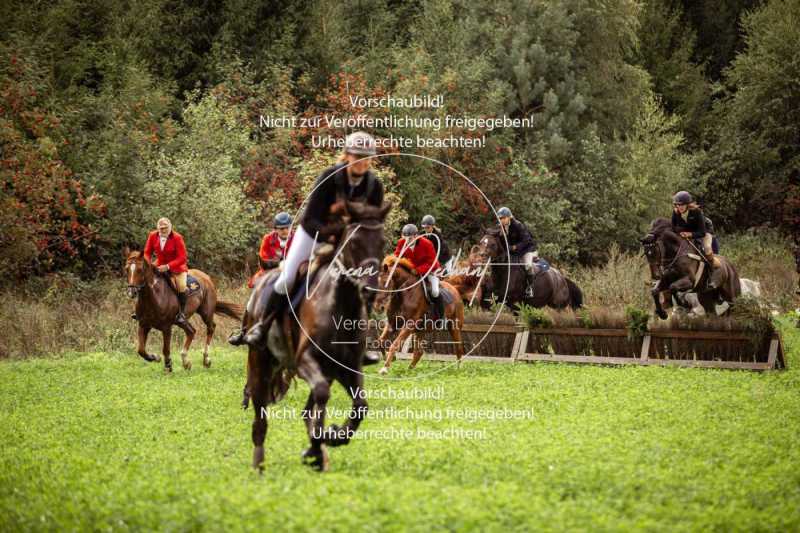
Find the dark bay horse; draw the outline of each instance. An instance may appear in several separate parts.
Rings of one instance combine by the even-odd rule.
[[[692,307],[687,302],[687,295],[694,294],[705,312],[715,313],[715,307],[721,300],[730,304],[741,294],[741,283],[735,267],[724,256],[717,256],[720,262],[720,267],[712,269],[701,261],[701,254],[688,241],[674,232],[670,221],[664,218],[654,219],[647,235],[641,241],[650,268],[652,280],[656,282],[651,291],[655,304],[655,312],[660,319],[667,319],[667,312],[663,309],[660,295],[667,291],[681,306]]]
[[[170,346],[172,329],[179,306],[177,295],[167,274],[160,273],[145,259],[140,251],[130,251],[126,248],[124,253],[126,258],[126,271],[129,297],[136,298],[136,314],[138,322],[138,354],[148,362],[156,362],[160,360],[159,356],[148,354],[146,350],[147,337],[152,328],[162,331],[164,364],[165,371],[172,372],[172,362],[170,356]],[[242,307],[237,304],[217,300],[216,288],[211,278],[200,270],[190,269],[189,273],[196,278],[201,286],[200,290],[187,298],[186,311],[187,320],[195,313],[200,315],[206,327],[206,341],[203,354],[203,364],[207,369],[212,364],[208,351],[215,329],[214,314],[220,314],[234,319],[241,320]],[[186,334],[181,356],[184,369],[190,370],[192,365],[188,352],[195,334],[192,330],[182,327]]]
[[[338,218],[336,244],[333,253],[316,268],[307,282],[298,277],[307,288],[301,307],[289,309],[268,332],[266,341],[259,346],[249,346],[248,373],[245,397],[249,394],[255,410],[252,428],[253,454],[253,468],[262,469],[264,458],[264,442],[267,431],[267,406],[280,400],[285,394],[291,381],[298,376],[308,383],[310,390],[302,415],[306,425],[310,446],[302,455],[306,464],[324,472],[330,466],[326,446],[340,446],[348,443],[366,415],[367,403],[363,387],[362,363],[366,347],[367,303],[371,295],[368,289],[377,287],[380,259],[384,247],[383,222],[392,205],[388,203],[379,208],[359,203],[339,202],[330,211]],[[334,379],[343,386],[352,400],[352,408],[343,426],[325,427],[325,413]],[[253,321],[261,320],[265,314],[260,302],[267,302],[275,276],[269,275],[259,280],[254,297]]]
[[[492,284],[492,293],[497,301],[503,301],[505,293],[505,304],[513,310],[517,304],[523,303],[537,308],[547,306],[558,309],[567,308],[579,309],[583,304],[583,296],[579,287],[555,268],[536,274],[533,284],[533,298],[526,296],[527,274],[521,259],[510,254],[506,248],[506,241],[500,228],[487,229],[478,246],[483,262],[491,262]]]
[[[429,305],[425,295],[421,278],[414,272],[411,264],[405,259],[398,260],[395,256],[388,256],[384,259],[379,280],[379,292],[375,305],[385,307],[387,317],[384,329],[378,340],[381,350],[385,355],[384,366],[378,371],[382,374],[388,373],[396,352],[400,349],[408,336],[437,328],[449,331],[455,346],[457,359],[460,363],[464,353],[461,335],[461,328],[464,322],[464,306],[458,291],[446,281],[440,281],[440,291],[446,291],[451,296],[445,301],[445,317],[433,317],[429,312]],[[408,368],[415,368],[423,353],[422,342],[418,337],[413,349],[413,357]],[[399,330],[386,352],[385,347],[391,335]]]

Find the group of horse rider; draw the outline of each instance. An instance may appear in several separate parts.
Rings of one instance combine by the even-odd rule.
[[[332,207],[337,201],[359,202],[381,207],[384,197],[383,185],[372,169],[372,160],[377,155],[375,139],[367,132],[355,132],[347,136],[344,150],[336,164],[324,170],[318,177],[299,222],[292,231],[293,219],[287,212],[278,213],[273,220],[273,230],[262,238],[259,253],[259,271],[248,281],[251,288],[259,276],[280,266],[280,271],[265,307],[265,313],[279,313],[287,303],[287,295],[292,290],[300,265],[311,256],[316,244],[320,242],[320,233],[330,220]],[[394,250],[394,255],[408,260],[418,274],[426,280],[426,289],[435,309],[441,312],[443,305],[439,289],[439,276],[446,276],[453,268],[454,259],[433,215],[427,214],[421,220],[422,233],[415,224],[406,224],[402,229],[402,236]],[[157,229],[149,234],[143,255],[149,262],[154,255],[157,270],[170,275],[178,294],[180,309],[175,319],[176,323],[185,324],[187,254],[183,237],[173,229],[169,219],[163,218],[157,222]],[[695,245],[713,268],[720,265],[715,255],[718,251],[710,221],[688,191],[680,191],[673,196],[672,230]],[[527,273],[529,292],[539,259],[536,242],[527,226],[514,216],[509,207],[502,207],[496,212],[513,260],[520,260]],[[250,342],[261,338],[262,331],[247,332],[244,326],[228,340],[235,345]]]

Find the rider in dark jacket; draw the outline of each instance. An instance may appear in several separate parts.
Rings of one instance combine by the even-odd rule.
[[[710,265],[715,268],[719,266],[719,260],[714,256],[712,235],[707,231],[706,224],[706,218],[703,212],[695,202],[690,194],[684,190],[674,194],[673,201],[672,226],[674,231],[684,238],[693,240],[701,245],[704,254]]]
[[[528,276],[528,287],[525,294],[529,297],[533,296],[532,290],[533,282],[534,268],[533,263],[539,259],[538,254],[537,245],[533,237],[525,224],[513,217],[511,210],[506,207],[501,207],[498,211],[498,216],[507,239],[511,256],[515,256],[522,257]]]
[[[380,206],[383,201],[384,192],[382,182],[370,170],[372,161],[371,157],[376,155],[376,143],[371,135],[360,131],[349,134],[345,141],[345,149],[340,163],[323,171],[317,180],[309,198],[308,203],[293,238],[292,245],[284,262],[283,268],[274,283],[274,287],[264,307],[263,316],[276,315],[282,312],[287,305],[287,296],[293,288],[300,264],[304,261],[308,260],[317,241],[318,232],[330,221],[330,207],[339,200],[367,203],[374,206]],[[263,341],[266,330],[260,321],[249,330],[243,329],[229,338],[229,342],[234,345],[240,345],[246,343],[251,346],[257,346]],[[256,303],[248,300],[248,310]],[[371,363],[376,361],[367,357],[367,362]]]

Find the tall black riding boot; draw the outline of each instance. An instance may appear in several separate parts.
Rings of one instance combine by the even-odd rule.
[[[192,325],[188,321],[185,314],[185,310],[187,301],[187,294],[184,292],[178,294],[178,299],[180,307],[179,311],[175,319],[175,324],[183,327],[188,330],[189,330],[193,335],[195,331]]]
[[[440,293],[434,300],[434,305],[435,313],[438,319],[445,319],[445,307],[442,294]]]
[[[279,293],[273,290],[269,296],[261,320],[248,330],[243,339],[245,343],[251,346],[259,345],[264,339],[268,328],[273,320],[282,314],[285,309],[288,305],[288,300],[287,295]]]
[[[245,325],[248,320],[248,314],[246,310],[245,311],[242,318],[242,323],[240,329],[232,334],[228,339],[228,341],[231,345],[238,346],[245,344],[244,340],[247,330]]]

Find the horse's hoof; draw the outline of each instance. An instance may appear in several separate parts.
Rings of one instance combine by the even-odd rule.
[[[191,370],[192,366],[191,360],[184,360],[182,364],[184,369],[188,371]]]
[[[663,320],[667,319],[667,314],[666,312],[662,310],[658,310],[657,312],[656,310],[656,314],[659,318]]]
[[[164,369],[165,374],[171,374],[173,370],[171,365],[169,366],[165,366]]]
[[[388,368],[384,366],[383,368],[382,366],[378,372],[379,374],[384,375],[388,373]]]
[[[211,366],[211,360],[209,359],[204,359],[203,362],[203,366],[206,368],[210,368]]]
[[[302,455],[302,460],[304,464],[318,471],[323,472],[328,471],[329,467],[329,461],[327,451],[325,446],[321,444],[319,452],[315,452],[311,447],[304,451]]]
[[[152,357],[151,361],[154,362],[160,362],[162,361],[162,357],[159,355],[154,355],[150,356]]]
[[[252,467],[257,470],[261,473],[264,469],[264,446],[254,446]]]

